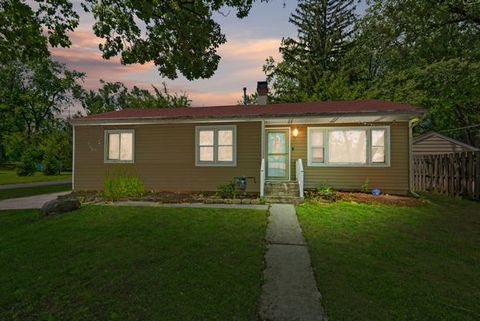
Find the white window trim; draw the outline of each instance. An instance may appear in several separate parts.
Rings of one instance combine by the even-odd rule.
[[[216,126],[195,126],[195,166],[200,167],[237,167],[237,125],[218,125]],[[233,161],[218,161],[218,130],[232,130],[232,151]],[[199,132],[206,130],[214,130],[214,141],[213,145],[214,155],[214,161],[200,161],[200,151],[199,136]]]
[[[331,126],[333,127],[307,127],[307,159],[308,157],[307,165],[310,167],[390,167],[391,152],[390,135],[390,126],[363,126],[341,127]],[[367,163],[328,163],[328,156],[329,149],[328,142],[328,132],[334,130],[367,130],[367,149],[366,153]],[[385,130],[385,163],[374,163],[371,159],[372,146],[371,141],[371,130],[377,130],[375,129]],[[311,132],[314,130],[323,130],[324,150],[324,163],[312,162],[311,147]]]
[[[135,144],[135,130],[133,129],[117,129],[113,130],[104,130],[104,163],[134,163],[135,161],[135,149],[136,151]],[[132,160],[112,160],[108,159],[109,145],[108,147],[109,141],[109,134],[115,134],[117,133],[132,133]]]

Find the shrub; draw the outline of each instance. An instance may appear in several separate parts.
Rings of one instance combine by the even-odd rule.
[[[36,170],[36,167],[37,155],[35,151],[30,149],[27,149],[22,155],[19,162],[16,167],[16,172],[18,176],[30,176],[34,174]]]
[[[333,189],[333,188],[327,186],[323,186],[319,188],[317,193],[319,197],[323,198],[324,199],[332,201],[336,201],[338,199],[337,195]]]
[[[333,188],[325,185],[321,185],[318,187],[313,191],[306,191],[306,194],[307,198],[314,199],[318,199],[331,201],[335,202],[341,198],[339,194],[334,191]]]
[[[124,173],[111,176],[107,176],[104,181],[104,196],[109,199],[116,200],[123,198],[130,197],[137,197],[142,196],[145,192],[145,188],[143,183],[138,176]]]
[[[231,182],[227,184],[219,185],[217,188],[217,195],[218,195],[222,198],[236,198],[238,195],[235,184],[232,182]]]
[[[41,149],[45,155],[44,158],[46,163],[47,158],[53,158],[56,160],[54,163],[60,162],[62,170],[71,170],[72,154],[72,144],[70,140],[69,133],[65,130],[54,130],[41,140]]]
[[[361,187],[361,191],[365,193],[368,193],[369,191],[369,180],[368,178],[366,179],[365,180]]]
[[[44,160],[44,169],[43,171],[45,175],[60,175],[62,168],[62,162],[55,157],[51,156],[52,155],[47,155]]]

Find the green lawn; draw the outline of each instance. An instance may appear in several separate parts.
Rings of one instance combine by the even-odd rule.
[[[71,190],[72,185],[70,184],[51,185],[47,186],[31,187],[26,187],[11,189],[4,190],[0,190],[0,200],[21,197],[31,196],[36,195],[53,193],[67,191]]]
[[[159,208],[131,207],[87,206],[75,212],[50,218],[40,218],[36,210],[0,211],[0,306],[0,320],[102,320],[143,320],[242,320],[249,321],[255,318],[262,280],[266,211],[252,210]]]
[[[40,172],[36,172],[33,176],[17,176],[15,170],[10,170],[0,169],[0,185],[9,184],[21,183],[36,182],[49,181],[62,180],[71,178],[71,172],[64,172],[60,175],[51,176],[47,176]]]
[[[446,197],[431,197],[431,205],[416,208],[361,204],[342,202],[323,205],[308,204],[296,207],[307,240],[318,285],[323,297],[323,303],[330,321],[404,320],[415,321],[480,320],[480,203],[450,199]]]

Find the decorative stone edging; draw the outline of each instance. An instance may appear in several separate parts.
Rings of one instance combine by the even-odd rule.
[[[179,199],[169,200],[165,201],[165,200],[161,198],[149,197],[132,197],[130,198],[119,199],[118,201],[126,201],[155,202],[164,204],[177,203],[191,203],[218,204],[231,204],[258,205],[262,205],[266,203],[263,198],[236,198],[232,199],[226,198],[225,199],[221,198],[210,197],[194,198]],[[98,195],[75,195],[76,198],[80,200],[81,203],[109,203],[113,201],[111,199],[107,199],[102,196]]]

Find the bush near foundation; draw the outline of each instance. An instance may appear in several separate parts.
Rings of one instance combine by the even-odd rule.
[[[114,200],[131,197],[137,197],[142,196],[145,192],[145,188],[144,184],[139,177],[135,174],[121,168],[117,168],[109,172],[104,180],[104,197]]]

